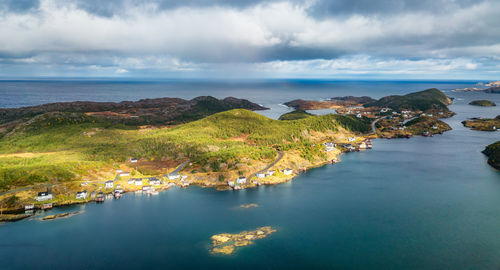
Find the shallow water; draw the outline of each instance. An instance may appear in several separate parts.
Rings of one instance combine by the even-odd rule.
[[[458,114],[446,120],[454,130],[431,138],[416,137],[409,139],[375,140],[373,150],[342,155],[340,163],[313,169],[282,185],[261,187],[248,190],[223,192],[195,187],[184,189],[174,188],[151,197],[126,193],[120,200],[109,200],[102,204],[90,204],[51,210],[49,214],[81,210],[86,212],[66,219],[40,221],[38,217],[0,226],[0,269],[97,269],[113,267],[124,269],[210,268],[225,269],[302,269],[310,268],[345,269],[499,269],[500,262],[500,173],[487,165],[485,156],[480,152],[486,145],[500,139],[500,132],[478,132],[464,128],[460,122],[469,117],[490,117],[500,114],[499,107],[493,108],[474,107],[466,104],[473,99],[491,99],[500,105],[500,95],[488,94],[446,92],[457,98],[455,104],[449,107]],[[224,232],[234,233],[269,225],[279,230],[267,238],[256,241],[254,245],[243,247],[231,256],[213,255],[209,254],[210,236]],[[267,102],[279,108],[279,103],[296,98],[327,98],[332,96],[369,94],[370,85],[353,87],[347,90],[337,85],[330,89],[323,85],[307,84],[311,92],[294,88],[290,91],[268,86],[260,92],[276,97]],[[409,92],[434,86],[452,89],[454,84],[425,83],[414,84],[385,82],[374,85],[374,96]],[[256,100],[259,93],[235,91],[236,96]],[[238,205],[256,203],[260,207],[244,209]],[[279,115],[275,110],[267,111],[270,116]]]

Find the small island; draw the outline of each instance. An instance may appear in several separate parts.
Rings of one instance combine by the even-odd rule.
[[[488,157],[488,164],[497,169],[500,170],[500,141],[498,141],[494,143],[487,146],[482,152],[483,153]]]
[[[469,103],[469,105],[477,106],[488,107],[492,107],[497,105],[493,102],[488,100],[474,100]]]
[[[474,130],[485,131],[497,131],[500,127],[500,115],[498,115],[498,116],[492,119],[486,118],[473,118],[462,122],[463,125]]]
[[[245,231],[235,234],[224,233],[215,235],[211,237],[212,245],[211,254],[221,254],[228,255],[233,253],[237,247],[247,246],[253,244],[254,239],[255,240],[264,238],[277,231],[269,226],[265,226],[252,231]]]

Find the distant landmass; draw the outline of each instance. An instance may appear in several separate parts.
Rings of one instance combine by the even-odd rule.
[[[230,97],[219,99],[209,96],[201,96],[190,100],[175,98],[166,98],[144,99],[137,101],[125,101],[117,103],[113,102],[100,102],[82,101],[53,103],[29,107],[5,109],[0,109],[0,124],[4,124],[9,122],[25,120],[41,114],[52,112],[62,112],[83,113],[97,117],[105,118],[114,122],[129,125],[164,124],[175,124],[184,123],[203,118],[212,114],[238,108],[252,110],[264,110],[269,109],[247,100]]]

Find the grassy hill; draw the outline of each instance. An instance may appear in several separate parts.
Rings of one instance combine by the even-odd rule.
[[[396,111],[407,110],[427,112],[438,111],[449,112],[447,105],[451,105],[451,100],[443,93],[437,89],[434,88],[405,95],[395,95],[384,97],[374,102],[365,104],[364,107],[370,107],[374,106],[379,107],[387,107],[392,109]]]
[[[295,120],[307,118],[311,116],[313,116],[314,115],[303,110],[296,110],[288,113],[286,113],[284,114],[279,117],[279,120]]]
[[[303,158],[312,159],[323,154],[322,148],[314,142],[311,132],[336,132],[361,133],[370,131],[369,123],[354,117],[335,115],[313,116],[304,119],[285,121],[273,120],[245,109],[236,109],[220,113],[176,127],[143,129],[109,122],[103,119],[77,113],[51,113],[38,116],[27,122],[4,132],[0,140],[0,190],[42,182],[56,182],[110,177],[110,173],[119,164],[132,157],[147,161],[160,167],[190,159],[198,170],[220,171],[222,167],[226,170],[234,170],[238,164],[272,160],[276,154],[276,147],[286,151],[292,149],[299,151]]]
[[[487,157],[488,155],[488,163],[495,168],[499,170],[500,170],[500,141],[498,141],[494,143],[487,146],[483,152]]]

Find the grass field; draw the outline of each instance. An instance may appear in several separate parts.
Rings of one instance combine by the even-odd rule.
[[[313,158],[322,154],[322,150],[311,137],[310,132],[348,132],[361,133],[370,131],[369,123],[354,117],[335,115],[313,116],[304,119],[284,121],[273,120],[248,110],[236,109],[217,114],[173,128],[139,128],[108,123],[86,115],[74,113],[53,113],[39,117],[10,131],[0,137],[0,189],[4,190],[19,186],[42,182],[57,182],[87,179],[94,177],[104,177],[99,174],[105,171],[109,173],[132,157],[153,162],[191,160],[199,170],[217,171],[234,169],[236,165],[243,162],[262,161],[271,161],[276,155],[276,149],[288,150],[293,149],[300,150],[304,158]]]

